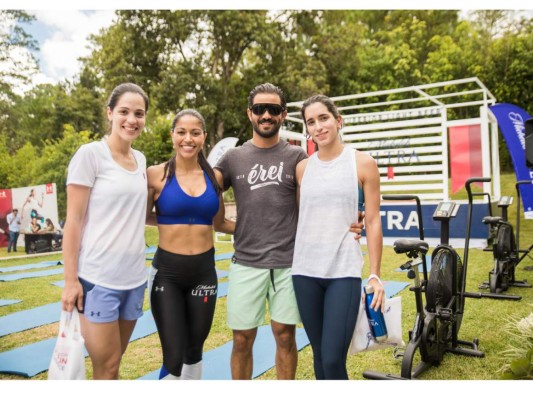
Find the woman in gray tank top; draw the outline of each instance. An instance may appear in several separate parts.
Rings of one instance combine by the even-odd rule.
[[[318,147],[318,151],[296,166],[296,178],[299,188],[299,216],[292,269],[294,288],[301,318],[313,350],[316,379],[348,379],[346,360],[358,313],[361,296],[361,279],[363,267],[363,257],[359,242],[355,242],[349,231],[351,221],[356,220],[364,202],[366,233],[370,265],[369,285],[373,286],[375,295],[371,306],[377,309],[384,306],[384,291],[379,277],[382,252],[382,231],[379,211],[380,201],[380,177],[376,162],[370,155],[344,146],[339,139],[339,131],[342,124],[342,118],[333,102],[327,96],[319,95],[310,98],[304,102],[301,112],[308,133]]]

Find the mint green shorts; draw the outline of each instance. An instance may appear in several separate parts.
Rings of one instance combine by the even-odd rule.
[[[243,330],[252,329],[264,324],[266,311],[266,302],[268,301],[271,320],[282,324],[295,325],[301,322],[294,292],[290,268],[278,269],[273,270],[274,274],[274,289],[271,279],[271,270],[249,267],[231,263],[229,271],[229,282],[227,300],[227,326],[233,330]]]

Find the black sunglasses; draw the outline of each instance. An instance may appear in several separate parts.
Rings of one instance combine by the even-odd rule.
[[[277,116],[281,114],[285,109],[285,108],[278,104],[262,103],[253,104],[250,108],[253,114],[259,116],[263,115],[268,109],[268,113],[273,116]]]

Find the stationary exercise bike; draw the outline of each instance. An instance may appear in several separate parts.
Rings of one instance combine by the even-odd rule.
[[[502,209],[502,216],[488,216],[483,218],[483,223],[490,225],[490,230],[494,232],[495,239],[492,248],[494,263],[493,269],[489,273],[489,280],[480,285],[480,289],[485,289],[490,288],[490,293],[501,293],[507,290],[511,286],[527,288],[533,287],[525,281],[519,281],[515,279],[515,273],[516,267],[529,253],[533,247],[533,243],[528,250],[520,250],[518,245],[519,235],[520,213],[520,199],[519,186],[522,184],[531,184],[531,181],[520,181],[516,183],[517,197],[517,233],[516,242],[512,225],[508,221],[508,207],[512,204],[513,198],[508,196],[502,196],[497,206]],[[523,253],[521,257],[519,253]]]
[[[433,215],[433,219],[441,223],[440,243],[432,252],[431,269],[428,280],[425,256],[430,246],[423,240],[422,212],[418,196],[383,196],[383,200],[416,200],[419,224],[420,240],[402,239],[395,241],[393,247],[396,254],[405,254],[411,259],[400,267],[408,272],[408,277],[414,280],[414,284],[410,289],[415,295],[417,313],[413,328],[409,333],[409,341],[403,353],[401,372],[400,376],[372,371],[364,371],[363,376],[369,379],[415,379],[430,367],[439,365],[446,353],[477,357],[484,357],[484,352],[478,350],[479,341],[475,339],[470,342],[457,339],[464,311],[464,304],[472,210],[473,200],[469,197],[467,229],[463,264],[456,250],[449,245],[449,224],[451,219],[457,215],[459,204],[453,201],[444,201],[439,203]],[[419,352],[420,362],[413,368],[414,361]],[[421,264],[424,278],[420,281],[419,270]],[[471,179],[466,182],[467,190],[475,180]],[[426,303],[424,307],[422,292],[425,292]]]

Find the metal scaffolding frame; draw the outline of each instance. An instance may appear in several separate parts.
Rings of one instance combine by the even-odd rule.
[[[488,106],[496,104],[496,99],[477,77],[462,79],[386,90],[332,97],[343,118],[342,138],[344,142],[360,150],[369,152],[378,162],[381,178],[382,192],[390,192],[419,195],[422,200],[438,201],[448,199],[449,159],[448,131],[450,127],[473,125],[481,125],[482,176],[492,176],[492,182],[484,184],[483,190],[495,199],[500,198],[500,178],[498,144],[498,125]],[[299,112],[304,101],[287,103],[288,114],[280,133],[282,138],[297,142],[307,150],[307,140],[303,121]],[[390,179],[392,167],[394,178]]]

